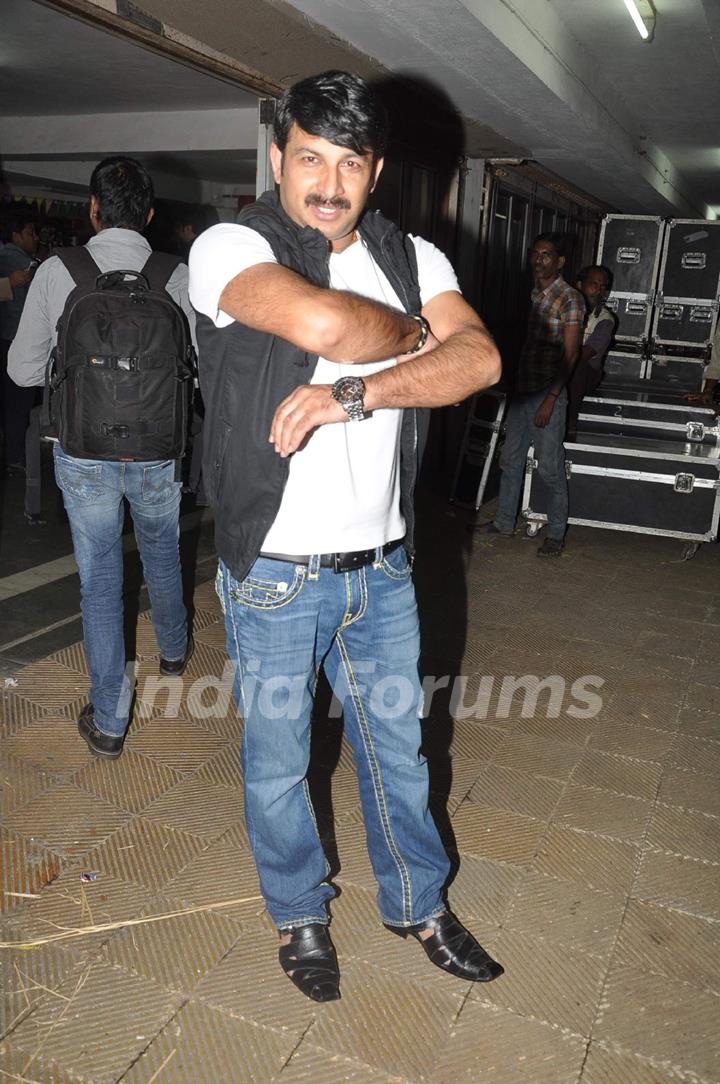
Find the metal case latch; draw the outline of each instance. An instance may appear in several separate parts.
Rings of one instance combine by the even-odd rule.
[[[675,492],[682,493],[691,493],[693,490],[695,480],[695,476],[689,473],[678,473],[675,478],[673,487]]]
[[[703,424],[698,422],[687,422],[686,429],[687,437],[689,441],[703,441],[705,434],[705,428]]]

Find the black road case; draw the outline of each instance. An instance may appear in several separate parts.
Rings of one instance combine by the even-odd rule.
[[[615,383],[627,380],[639,380],[645,377],[647,364],[644,355],[637,353],[612,350],[607,354],[604,364],[604,381]]]
[[[717,538],[720,509],[720,455],[717,447],[700,444],[683,446],[669,441],[633,439],[632,443],[622,438],[587,434],[580,443],[566,443],[566,467],[569,484],[569,523],[674,538],[693,543],[712,541]],[[547,493],[538,471],[532,447],[527,460],[522,506],[529,534],[536,533],[546,521]]]
[[[712,341],[718,314],[718,297],[720,290],[720,221],[689,219],[670,219],[664,236],[658,284],[657,306],[653,323],[653,336],[657,343],[671,345],[704,346]]]
[[[600,230],[597,263],[607,266],[613,272],[613,288],[607,303],[618,317],[617,341],[641,341],[649,338],[653,304],[665,224],[662,218],[655,216],[637,216],[608,213],[603,219]]]
[[[705,364],[704,357],[692,357],[657,354],[647,359],[645,377],[658,391],[697,392],[701,391],[704,378]]]
[[[486,391],[475,395],[470,404],[462,443],[451,489],[450,500],[463,506],[478,509],[484,501],[496,495],[499,482],[495,455],[506,412],[507,398],[502,392]]]
[[[649,385],[646,390],[637,391],[607,387],[602,387],[582,401],[578,422],[578,442],[582,443],[586,433],[607,434],[632,438],[636,437],[693,444],[719,445],[720,441],[720,425],[713,408],[685,402],[679,395],[673,397],[666,393],[660,394]]]

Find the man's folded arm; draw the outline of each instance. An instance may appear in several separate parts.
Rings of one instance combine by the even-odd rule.
[[[306,351],[336,362],[353,363],[382,360],[402,354],[414,347],[421,333],[417,320],[381,304],[349,292],[315,286],[294,271],[272,263],[261,263],[244,270],[229,282],[220,295],[219,308],[234,319],[257,330],[282,337]]]
[[[401,364],[364,378],[366,386],[365,407],[369,412],[379,408],[432,407],[457,403],[474,393],[496,384],[501,375],[501,359],[494,342],[480,317],[462,297],[460,293],[453,290],[438,294],[424,306],[422,312],[428,321],[437,344],[420,354],[398,358]]]

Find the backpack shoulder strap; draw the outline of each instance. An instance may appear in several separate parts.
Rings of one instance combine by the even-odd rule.
[[[102,272],[85,246],[59,248],[54,254],[58,257],[69,272],[77,285],[92,285]]]
[[[183,262],[179,257],[166,253],[152,251],[141,272],[146,276],[152,290],[158,291],[165,290],[168,282],[176,269]]]

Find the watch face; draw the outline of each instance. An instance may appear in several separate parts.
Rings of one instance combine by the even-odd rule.
[[[358,401],[362,401],[364,393],[364,383],[360,378],[354,377],[345,377],[336,382],[334,389],[334,396],[340,404],[345,404]]]

